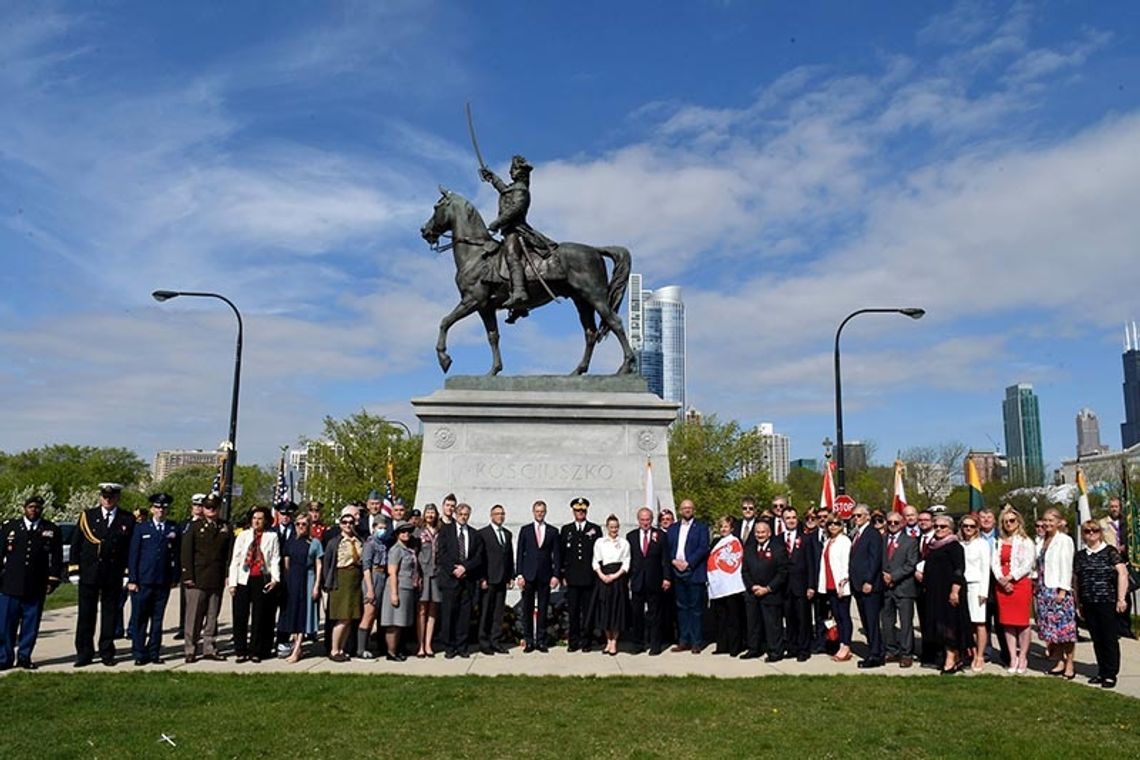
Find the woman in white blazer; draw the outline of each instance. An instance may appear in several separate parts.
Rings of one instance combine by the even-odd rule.
[[[981,672],[985,665],[984,654],[989,637],[986,622],[986,611],[990,582],[990,550],[987,541],[980,537],[980,525],[978,519],[972,513],[962,518],[960,525],[960,539],[962,543],[965,561],[966,596],[970,622],[974,630],[974,654],[970,669],[974,672]]]
[[[274,656],[274,623],[275,597],[273,593],[280,581],[280,551],[278,534],[270,528],[270,513],[267,507],[255,507],[250,514],[250,526],[236,536],[227,578],[227,586],[232,597],[234,645],[237,663],[249,661],[257,662]]]
[[[1038,583],[1035,595],[1037,611],[1036,619],[1038,634],[1047,645],[1050,656],[1058,660],[1057,666],[1048,672],[1069,680],[1074,678],[1074,648],[1077,638],[1076,611],[1072,591],[1074,548],[1072,538],[1062,529],[1067,523],[1058,510],[1051,508],[1045,512],[1045,538],[1038,560]]]
[[[824,524],[828,537],[823,546],[816,592],[822,594],[826,594],[831,612],[839,629],[839,649],[831,659],[835,661],[846,661],[851,659],[851,643],[853,628],[850,612],[851,591],[849,580],[849,563],[851,548],[851,540],[845,535],[843,521],[835,516],[830,516]]]
[[[1023,516],[1008,505],[999,516],[999,539],[995,544],[991,559],[992,573],[995,579],[994,591],[996,596],[998,623],[1002,626],[1010,659],[1009,673],[1023,674],[1027,672],[1030,632],[1029,628],[1033,593],[1032,575],[1036,558],[1036,544],[1026,534]]]

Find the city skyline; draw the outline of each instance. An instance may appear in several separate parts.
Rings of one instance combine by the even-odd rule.
[[[644,282],[682,287],[686,319],[686,405],[749,429],[767,420],[791,438],[792,458],[821,458],[820,440],[834,434],[832,343],[837,323],[858,307],[917,306],[928,312],[917,324],[882,315],[850,323],[843,336],[845,436],[874,443],[884,464],[899,450],[953,439],[980,450],[1003,440],[996,400],[1010,383],[1031,382],[1039,398],[1043,455],[1050,469],[1074,452],[1073,417],[1082,407],[1096,410],[1108,445],[1126,418],[1119,356],[1121,324],[1140,318],[1129,295],[1140,285],[1133,242],[1140,238],[1140,88],[1132,86],[1139,47],[1131,3],[1031,6],[1010,1],[900,6],[883,15],[839,4],[798,6],[732,3],[680,5],[666,13],[645,0],[610,6],[468,6],[428,2],[277,4],[270,15],[237,6],[126,3],[9,3],[0,8],[0,94],[12,116],[0,121],[0,243],[6,252],[0,316],[2,451],[60,443],[125,446],[148,458],[158,449],[214,449],[226,436],[234,334],[233,314],[204,299],[154,303],[153,289],[214,290],[234,300],[246,321],[237,462],[273,464],[280,446],[320,435],[323,419],[366,410],[417,426],[408,401],[442,387],[433,349],[440,320],[456,300],[451,260],[431,252],[417,234],[444,183],[493,216],[497,197],[479,178],[463,108],[470,101],[485,160],[501,176],[515,152],[534,164],[530,223],[552,238],[627,247]],[[564,302],[499,330],[509,373],[565,374],[582,350],[575,311]],[[486,371],[486,337],[470,319],[451,335],[456,375]],[[622,360],[612,339],[599,344],[593,371],[611,373]]]

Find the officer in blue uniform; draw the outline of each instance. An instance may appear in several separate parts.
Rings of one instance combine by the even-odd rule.
[[[15,664],[22,669],[36,670],[31,657],[37,637],[46,595],[51,593],[60,585],[62,574],[62,536],[57,525],[41,518],[44,501],[39,495],[32,495],[24,502],[24,516],[12,519],[0,526],[0,670],[7,670]],[[18,657],[14,657],[18,643]]]
[[[174,500],[168,493],[157,493],[149,497],[150,518],[138,524],[132,534],[128,557],[128,589],[134,593],[138,611],[132,637],[132,655],[136,666],[162,663],[160,654],[163,619],[171,588],[179,579],[180,535],[178,525],[166,519],[166,512]]]

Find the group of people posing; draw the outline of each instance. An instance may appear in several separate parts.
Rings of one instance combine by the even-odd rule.
[[[436,641],[447,658],[470,656],[472,639],[483,654],[507,653],[519,638],[505,619],[507,592],[519,589],[523,653],[547,652],[552,592],[562,591],[568,649],[615,656],[622,636],[632,653],[703,652],[709,637],[717,654],[774,662],[828,654],[837,662],[852,660],[852,598],[868,645],[858,668],[923,664],[949,675],[997,658],[1014,674],[1027,672],[1031,618],[1056,665],[1051,673],[1071,680],[1079,614],[1093,639],[1099,673],[1092,680],[1111,689],[1119,671],[1119,635],[1130,635],[1125,562],[1121,550],[1128,542],[1118,502],[1110,503],[1108,518],[1082,524],[1083,548],[1077,553],[1062,514],[1048,509],[1031,539],[1017,510],[979,511],[955,520],[943,512],[907,509],[885,514],[857,504],[849,523],[826,509],[800,513],[780,497],[761,511],[753,498],[743,498],[738,515],[724,515],[712,527],[697,518],[691,499],[670,510],[638,509],[636,526],[626,532],[613,514],[600,525],[589,520],[589,500],[576,497],[570,505],[574,520],[560,527],[546,523],[547,504],[537,500],[516,538],[505,525],[506,507],[493,505],[485,528],[470,526],[472,509],[452,495],[407,514],[404,504],[386,505],[377,493],[341,509],[335,525],[324,525],[318,501],[298,514],[293,504],[253,508],[237,530],[219,518],[219,498],[195,495],[190,519],[178,524],[165,518],[173,499],[164,493],[150,497],[150,514],[137,517],[117,508],[121,486],[103,483],[98,506],[81,514],[71,551],[79,570],[75,665],[116,664],[116,628],[125,594],[132,601],[128,633],[135,665],[161,662],[163,616],[172,588],[180,588],[179,630],[186,662],[228,659],[217,643],[217,619],[224,598],[230,597],[233,615],[233,655],[239,663],[281,656],[296,662],[323,633],[324,650],[332,661],[375,657],[378,648],[388,660],[435,656]],[[23,516],[3,525],[3,566],[0,584],[0,667],[35,667],[31,657],[45,596],[62,581],[59,528],[41,518],[42,501],[32,497]],[[383,639],[373,647],[373,626]]]

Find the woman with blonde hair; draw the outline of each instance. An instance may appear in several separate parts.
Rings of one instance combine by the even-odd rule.
[[[850,613],[851,591],[849,579],[849,564],[851,548],[851,542],[844,532],[844,524],[839,517],[832,515],[827,518],[825,525],[827,538],[822,549],[816,592],[826,595],[831,613],[838,627],[840,645],[835,655],[830,658],[834,661],[848,661],[852,656],[850,647],[853,631],[853,626]]]
[[[984,655],[989,636],[986,620],[991,571],[991,553],[987,541],[980,537],[980,522],[977,516],[971,513],[962,518],[959,526],[965,564],[966,598],[969,621],[973,628],[974,642],[971,671],[980,672],[984,669],[985,663]]]
[[[1099,673],[1088,681],[1106,688],[1115,688],[1120,664],[1119,631],[1115,615],[1125,612],[1128,577],[1125,560],[1115,548],[1104,541],[1104,529],[1100,523],[1090,519],[1080,525],[1085,546],[1076,556],[1075,566],[1076,586],[1074,595],[1092,640]]]
[[[1034,568],[1036,548],[1034,541],[1026,535],[1023,516],[1007,504],[999,516],[999,538],[995,544],[991,558],[992,573],[995,579],[994,589],[996,596],[998,623],[1002,626],[1010,659],[1009,673],[1026,674],[1030,641],[1029,623],[1032,605],[1033,589],[1031,575]]]
[[[1067,523],[1057,508],[1050,508],[1044,513],[1045,537],[1037,559],[1038,575],[1038,585],[1035,593],[1037,630],[1040,638],[1048,644],[1054,657],[1059,657],[1058,666],[1047,672],[1070,680],[1074,678],[1074,647],[1077,639],[1076,610],[1072,592],[1074,553],[1073,539],[1062,529]]]

